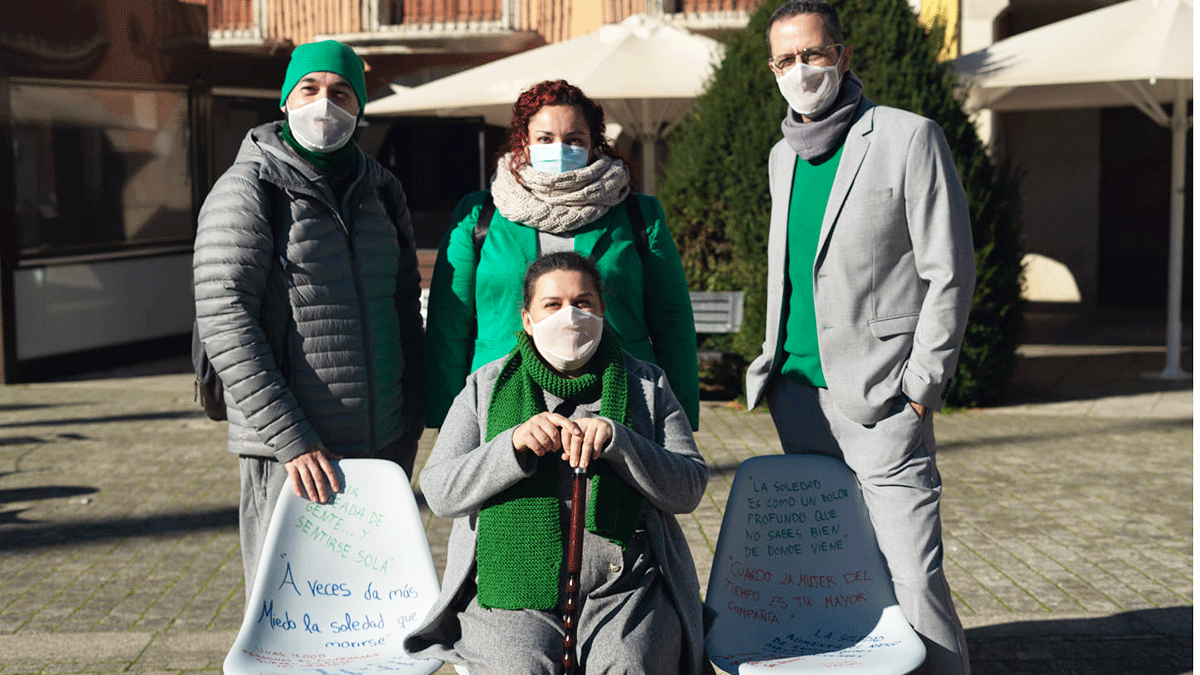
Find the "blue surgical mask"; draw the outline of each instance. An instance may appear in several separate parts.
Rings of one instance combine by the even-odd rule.
[[[557,143],[537,143],[529,145],[530,162],[534,169],[540,172],[551,174],[556,174],[583,168],[588,164],[588,149],[580,146],[555,142]]]

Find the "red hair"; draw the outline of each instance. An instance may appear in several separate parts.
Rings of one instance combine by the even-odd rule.
[[[529,144],[528,126],[532,117],[547,106],[568,105],[576,108],[583,116],[589,131],[592,149],[596,154],[617,158],[618,156],[609,145],[604,132],[604,113],[602,107],[583,93],[580,89],[563,80],[547,80],[534,85],[520,94],[513,106],[512,120],[507,141],[500,154],[511,153],[509,168],[515,176],[529,163],[525,150]]]

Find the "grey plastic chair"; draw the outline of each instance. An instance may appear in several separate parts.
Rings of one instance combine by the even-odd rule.
[[[919,667],[925,659],[925,646],[901,612],[854,474],[844,463],[830,457],[815,455],[775,455],[751,458],[740,465],[733,482],[715,552],[705,603],[716,617],[706,638],[706,651],[713,663],[726,672],[742,675],[768,674],[846,673],[856,675],[903,675]]]
[[[224,662],[225,675],[326,675],[332,672],[386,672],[407,675],[429,675],[442,666],[441,660],[414,660],[403,651],[402,641],[425,616],[439,594],[438,579],[419,511],[406,475],[396,463],[377,459],[347,459],[336,462],[343,489],[329,504],[317,504],[295,496],[287,484],[281,492],[270,524],[258,572],[239,634]]]

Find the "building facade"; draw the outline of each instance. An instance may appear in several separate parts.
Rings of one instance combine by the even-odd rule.
[[[575,37],[638,13],[661,17],[692,30],[716,36],[743,27],[758,0],[178,0],[55,0],[45,3],[12,3],[0,35],[0,379],[14,383],[186,351],[192,318],[190,261],[196,211],[216,176],[230,165],[247,129],[280,116],[278,88],[292,47],[315,39],[335,38],[353,46],[367,63],[368,90],[373,97],[390,93],[389,83],[416,85],[530,48]],[[997,158],[1010,161],[1023,173],[1023,213],[1028,249],[1064,263],[1077,281],[1082,307],[1161,306],[1165,290],[1169,134],[1132,108],[1013,112],[980,116],[980,128]],[[427,280],[433,254],[456,201],[491,172],[479,158],[494,157],[505,131],[477,120],[405,119],[372,120],[359,133],[359,143],[398,175],[408,191]],[[925,22],[940,21],[948,27],[947,58],[976,50],[1005,37],[1109,4],[1108,0],[909,0]],[[1191,180],[1189,172],[1186,214],[1187,251],[1191,250]],[[638,147],[617,147],[631,161],[636,183]],[[1186,306],[1191,307],[1191,256],[1186,262]]]
[[[1171,132],[1132,106],[1103,108],[1048,109],[979,114],[978,127],[998,160],[1010,162],[1021,174],[1022,217],[1027,250],[1066,265],[1077,285],[1079,310],[1087,315],[1128,310],[1153,313],[1166,308],[1170,203]],[[1112,4],[1116,0],[960,0],[954,56],[978,51],[999,40]],[[1190,326],[1192,299],[1192,142],[1189,128],[1184,223],[1183,308]]]
[[[195,206],[208,177],[203,166],[203,90],[209,52],[205,7],[158,1],[63,0],[44,3],[9,3],[0,39],[0,255],[0,379],[7,382],[53,376],[117,357],[121,349],[133,345],[145,354],[177,349],[190,325],[190,253]]]
[[[292,47],[315,39],[332,38],[351,44],[367,63],[369,92],[387,92],[389,82],[419,83],[533,47],[574,37],[639,12],[663,16],[695,30],[714,32],[742,27],[754,0],[290,0],[54,0],[44,3],[12,3],[0,32],[0,318],[0,382],[40,379],[186,351],[192,321],[191,250],[196,213],[216,175],[229,166],[247,129],[280,116],[278,88]],[[427,265],[456,197],[477,187],[482,167],[463,167],[462,158],[478,162],[480,140],[494,152],[504,132],[467,119],[456,123],[411,119],[370,125],[360,132],[360,143],[398,173],[408,189]]]

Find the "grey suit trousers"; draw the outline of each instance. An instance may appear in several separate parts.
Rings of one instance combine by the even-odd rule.
[[[881,551],[890,569],[899,605],[925,644],[928,654],[920,673],[969,675],[970,670],[964,634],[942,568],[943,555],[940,516],[941,478],[936,465],[936,452],[931,411],[922,421],[903,396],[898,397],[886,416],[874,425],[866,426],[851,420],[840,412],[827,389],[812,387],[782,376],[775,378],[767,394],[771,413],[785,454],[824,454],[843,460],[857,475]]]

